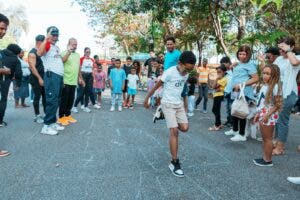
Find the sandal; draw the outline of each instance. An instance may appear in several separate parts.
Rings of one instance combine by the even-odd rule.
[[[283,143],[279,141],[278,142],[277,140],[276,145],[272,152],[272,155],[276,156],[277,155],[284,155],[285,147]]]
[[[272,155],[275,156],[284,155],[284,150],[281,150],[277,148],[274,148],[272,152]]]
[[[8,151],[4,150],[0,150],[0,157],[4,157],[10,155],[10,153]]]
[[[220,126],[217,127],[215,126],[211,127],[209,127],[208,130],[211,131],[218,131],[222,129],[222,127]]]

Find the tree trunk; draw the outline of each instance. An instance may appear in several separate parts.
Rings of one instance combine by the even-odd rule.
[[[123,38],[123,41],[125,48],[127,56],[130,56],[129,48],[127,43],[125,38],[124,40]]]
[[[229,53],[227,48],[225,44],[225,42],[223,36],[222,29],[219,16],[218,14],[219,6],[212,2],[211,4],[210,2],[210,14],[212,18],[213,22],[213,26],[217,40],[221,46],[223,50],[227,57],[228,55],[229,57]]]
[[[239,41],[243,38],[245,34],[246,18],[246,12],[245,7],[243,8],[241,8],[241,10],[240,14],[238,18],[238,29],[237,40]],[[245,0],[242,0],[238,3],[242,6],[246,5],[245,4]]]
[[[198,67],[200,67],[201,66],[202,58],[203,42],[198,40],[195,42],[197,43],[198,53],[199,58]]]

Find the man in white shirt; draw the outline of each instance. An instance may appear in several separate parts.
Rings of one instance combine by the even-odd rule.
[[[280,69],[282,86],[283,96],[283,108],[279,115],[278,121],[276,125],[275,134],[276,146],[273,150],[273,155],[280,155],[284,154],[285,144],[287,140],[289,128],[289,121],[291,112],[298,98],[298,90],[297,86],[296,77],[300,69],[300,56],[293,53],[293,50],[295,46],[295,40],[291,37],[284,37],[278,41],[278,47],[280,50],[281,57],[280,55],[274,62]]]
[[[185,51],[180,56],[178,65],[170,68],[163,73],[162,77],[149,93],[147,95],[144,102],[144,107],[149,109],[149,103],[148,105],[149,98],[153,95],[156,90],[164,84],[163,96],[161,102],[162,110],[164,114],[170,133],[169,144],[170,142],[170,151],[172,156],[172,160],[169,166],[170,169],[173,174],[178,177],[184,177],[184,173],[180,166],[179,160],[177,156],[178,150],[178,131],[187,132],[189,127],[188,121],[182,100],[181,95],[184,85],[188,77],[188,73],[192,71],[196,62],[196,58],[194,54],[190,51]]]
[[[43,60],[45,74],[44,75],[44,85],[46,97],[46,104],[44,121],[44,125],[41,132],[42,134],[55,135],[59,133],[57,132],[65,128],[56,123],[57,119],[56,116],[61,96],[61,93],[63,84],[63,80],[64,68],[60,51],[59,47],[55,45],[58,40],[59,32],[58,28],[54,26],[50,26],[47,30],[47,36],[43,43],[38,47],[37,52],[38,55],[41,56],[42,62]]]

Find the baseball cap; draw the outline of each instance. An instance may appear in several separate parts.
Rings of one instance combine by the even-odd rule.
[[[38,41],[43,42],[45,38],[45,36],[43,35],[38,35],[35,37],[35,41],[38,42]]]
[[[54,36],[58,36],[59,34],[59,29],[58,28],[54,26],[51,26],[47,28],[47,34],[51,29],[51,33],[50,34]]]

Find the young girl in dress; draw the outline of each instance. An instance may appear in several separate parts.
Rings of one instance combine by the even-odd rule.
[[[260,90],[257,106],[257,113],[254,119],[254,121],[259,123],[263,139],[263,157],[253,160],[254,164],[260,166],[273,166],[272,159],[273,141],[272,143],[274,128],[276,123],[278,119],[278,112],[282,106],[282,97],[281,93],[282,93],[281,87],[280,76],[280,68],[276,65],[272,64],[264,67],[262,72],[263,76],[263,80],[264,84]]]
[[[97,104],[100,108],[101,106],[101,97],[102,91],[103,93],[105,89],[106,77],[106,73],[103,71],[102,66],[99,66],[93,69],[93,91],[96,98],[97,96]]]

